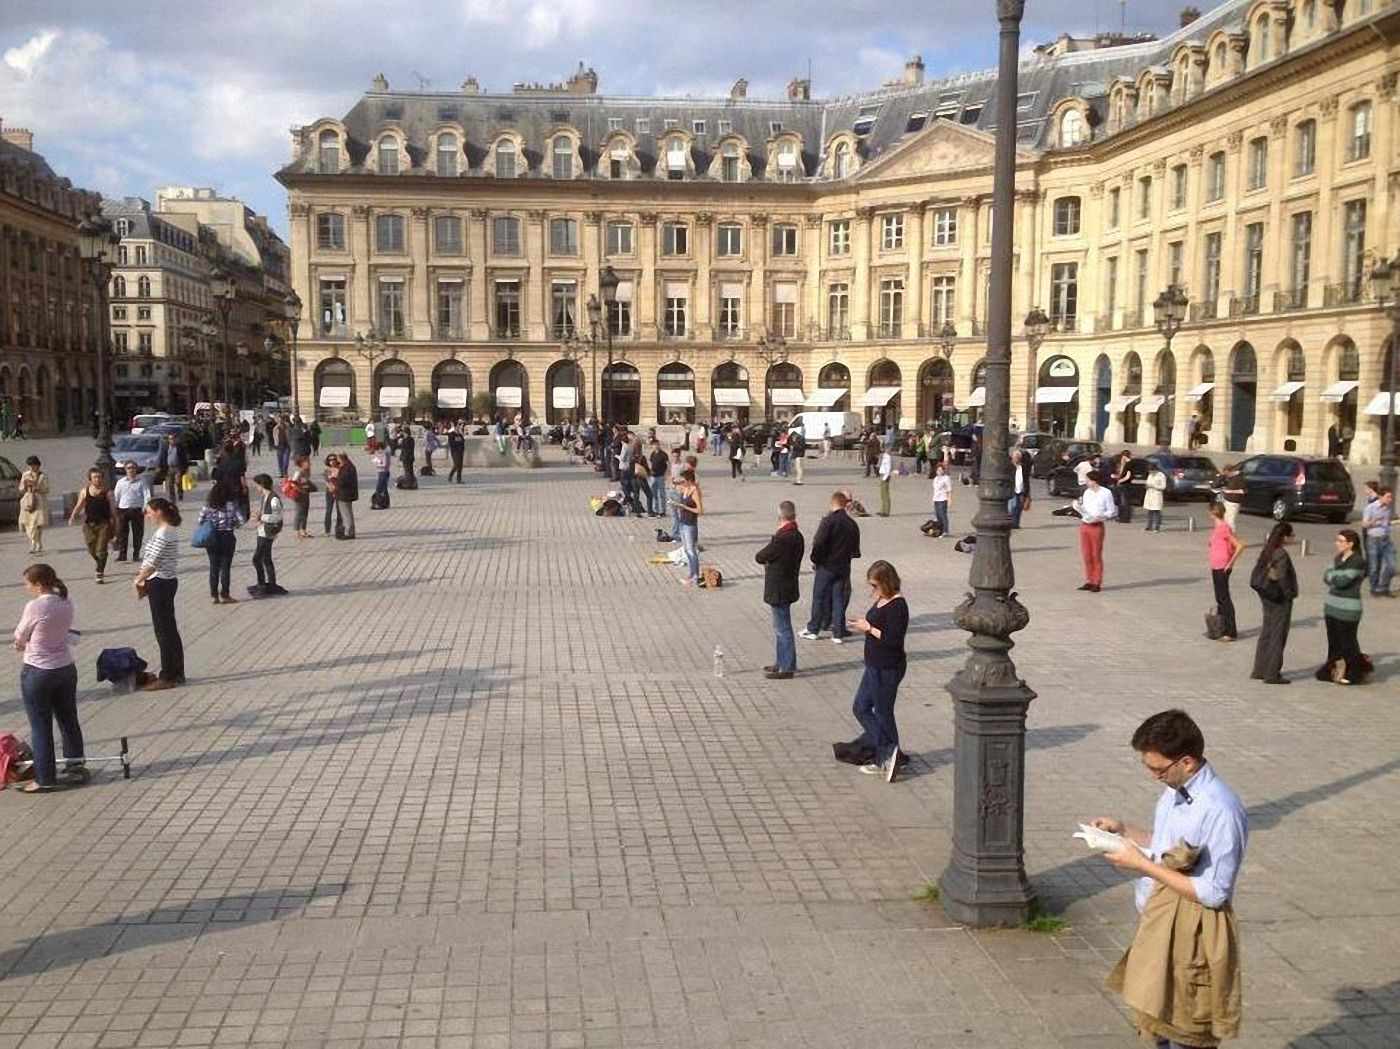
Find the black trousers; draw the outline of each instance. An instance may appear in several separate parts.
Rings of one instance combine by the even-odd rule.
[[[1317,676],[1322,677],[1338,659],[1345,661],[1346,670],[1345,677],[1352,683],[1358,682],[1363,675],[1358,637],[1359,622],[1337,619],[1330,616],[1324,616],[1328,646],[1326,663]]]
[[[463,456],[460,454],[453,453],[451,457],[452,466],[448,476],[449,483],[455,479],[459,484],[462,480],[463,460]]]
[[[1230,592],[1231,569],[1212,569],[1211,574],[1217,612],[1221,616],[1223,635],[1233,638],[1237,636],[1236,613]]]
[[[210,543],[206,550],[209,562],[209,584],[211,597],[229,596],[231,567],[236,547],[236,537],[233,532],[215,531]]]
[[[274,538],[269,537],[257,536],[255,550],[252,559],[252,563],[256,573],[259,586],[268,585],[276,587],[277,583],[275,567],[272,556],[272,550]]]
[[[119,559],[126,559],[128,552],[128,532],[130,536],[131,546],[130,553],[132,558],[139,557],[144,535],[144,509],[117,509],[117,555]]]
[[[159,677],[163,680],[183,682],[185,678],[184,651],[175,616],[175,599],[178,588],[178,580],[152,577],[147,580],[147,597],[150,608],[152,623],[160,653],[161,663]]]

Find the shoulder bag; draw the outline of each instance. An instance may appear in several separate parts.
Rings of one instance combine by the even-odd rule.
[[[215,532],[215,526],[211,520],[207,520],[197,523],[190,540],[190,545],[195,548],[206,549],[211,545]]]

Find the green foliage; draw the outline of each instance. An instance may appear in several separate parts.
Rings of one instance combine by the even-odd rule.
[[[1032,907],[1031,911],[1024,925],[1025,929],[1033,932],[1053,934],[1068,928],[1069,924],[1067,919],[1044,910],[1037,902]]]
[[[940,890],[938,886],[934,881],[928,882],[915,893],[913,897],[915,901],[927,903],[933,903],[938,901],[940,897]]]

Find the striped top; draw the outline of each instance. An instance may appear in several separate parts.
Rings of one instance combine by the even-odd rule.
[[[167,525],[163,525],[145,540],[142,551],[142,568],[152,568],[154,577],[165,579],[175,579],[177,575],[178,547],[178,534],[175,529]]]
[[[1358,622],[1362,616],[1361,585],[1367,574],[1366,559],[1358,552],[1354,552],[1344,559],[1340,557],[1334,560],[1333,566],[1326,569],[1323,576],[1324,582],[1328,587],[1328,592],[1324,598],[1324,615],[1335,620]]]
[[[198,519],[200,523],[210,521],[218,532],[231,532],[244,523],[245,519],[236,503],[230,501],[222,508],[206,505],[201,508]]]

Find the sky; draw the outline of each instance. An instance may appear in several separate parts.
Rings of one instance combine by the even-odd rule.
[[[749,98],[782,97],[788,79],[812,71],[814,97],[830,97],[873,88],[899,76],[909,55],[922,54],[930,76],[990,68],[996,59],[995,0],[968,3],[855,0],[806,6],[750,0],[416,0],[386,18],[383,0],[240,0],[236,4],[165,0],[116,5],[91,0],[2,0],[6,15],[0,25],[0,121],[33,130],[36,150],[74,184],[112,196],[153,196],[157,185],[210,185],[249,204],[286,235],[286,197],[271,174],[290,159],[290,128],[347,112],[380,71],[394,88],[455,90],[468,75],[476,75],[484,91],[507,92],[516,81],[561,81],[582,61],[597,70],[603,94],[723,96],[740,75],[749,79]],[[1028,0],[1022,40],[1026,48],[1064,33],[1089,34],[1097,28],[1170,33],[1186,0]]]

